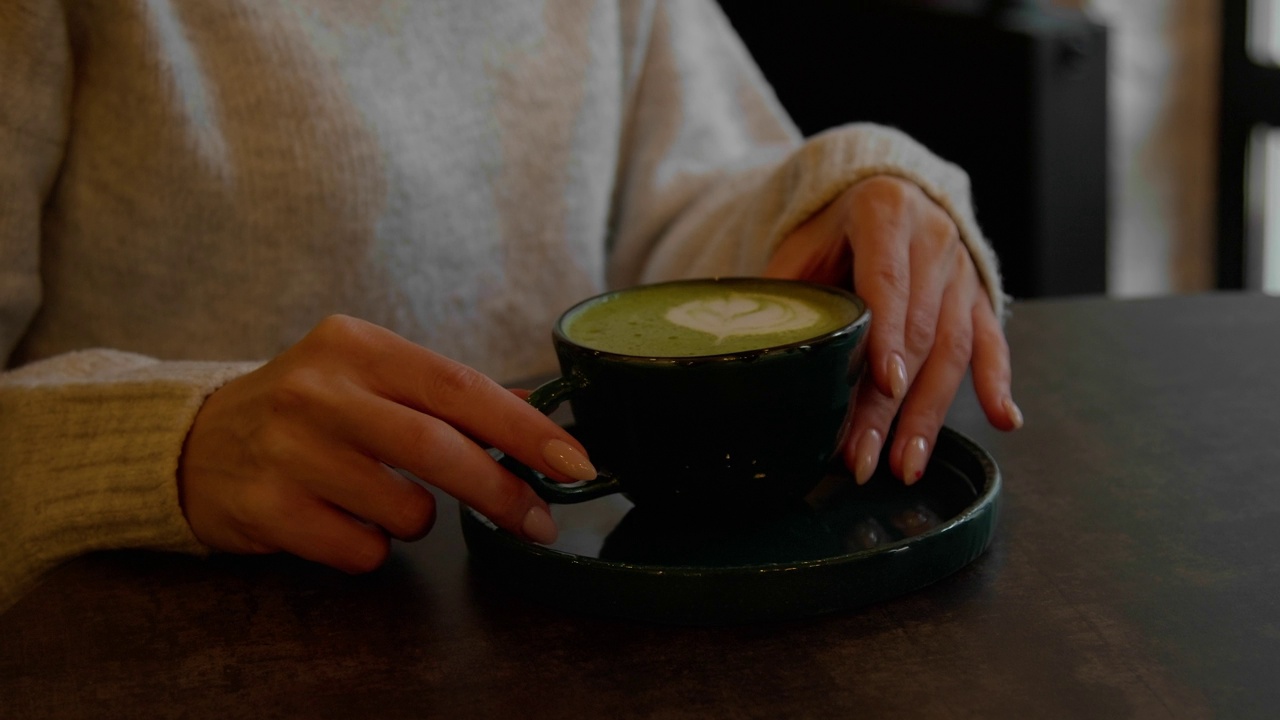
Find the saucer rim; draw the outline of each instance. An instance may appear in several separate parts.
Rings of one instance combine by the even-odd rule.
[[[921,534],[876,547],[809,560],[722,565],[664,565],[600,559],[532,543],[499,528],[480,513],[460,502],[464,539],[473,560],[498,562],[506,566],[549,566],[570,572],[650,583],[649,590],[660,595],[666,590],[712,587],[733,584],[744,578],[767,578],[776,583],[777,575],[788,574],[798,579],[817,578],[813,585],[821,586],[830,581],[830,572],[853,574],[847,579],[856,580],[856,569],[871,563],[895,561],[906,577],[896,577],[897,586],[853,594],[859,599],[833,603],[817,598],[800,603],[808,607],[772,607],[764,600],[733,617],[707,617],[706,608],[687,608],[688,612],[644,608],[644,602],[617,601],[593,608],[598,614],[633,619],[701,625],[799,617],[846,609],[881,601],[927,586],[963,568],[986,552],[995,535],[1003,481],[1000,469],[991,454],[963,433],[944,426],[935,445],[935,461],[947,464],[954,473],[971,481],[978,493],[973,501],[945,522]],[[937,545],[956,535],[955,552],[947,553],[951,560],[938,567],[912,568],[913,556],[948,550]],[[545,600],[557,591],[525,587],[518,593],[557,607],[564,604]],[[977,462],[982,478],[957,466],[952,457],[957,453]],[[603,598],[614,594],[606,588],[600,593]],[[831,590],[838,595],[850,594]]]

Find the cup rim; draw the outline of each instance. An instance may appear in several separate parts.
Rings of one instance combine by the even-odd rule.
[[[597,294],[579,301],[561,313],[553,325],[552,334],[556,342],[565,344],[600,357],[628,361],[658,363],[682,363],[737,359],[750,356],[755,357],[786,351],[827,341],[840,336],[850,334],[870,322],[871,312],[865,301],[853,292],[834,286],[798,279],[745,276],[715,276],[713,277],[690,278],[649,283],[642,283]],[[563,328],[564,321],[582,307],[621,293],[641,288],[668,286],[709,282],[729,285],[740,284],[763,284],[801,286],[840,296],[853,302],[860,311],[851,321],[837,328],[799,341],[730,353],[718,353],[703,355],[635,355],[591,348],[568,337]]]

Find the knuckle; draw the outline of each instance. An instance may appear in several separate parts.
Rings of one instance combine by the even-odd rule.
[[[426,415],[420,416],[419,421],[408,425],[404,429],[404,437],[405,447],[414,449],[422,459],[425,467],[409,469],[424,474],[428,479],[435,476],[444,468],[453,464],[462,451],[460,445],[462,438],[455,433],[446,431],[446,425],[441,421]]]
[[[322,319],[304,339],[302,343],[318,357],[346,358],[348,362],[363,360],[367,362],[369,353],[360,351],[372,341],[375,325],[348,315],[335,314]]]
[[[249,460],[257,470],[269,472],[277,472],[295,462],[302,448],[299,430],[289,422],[270,420],[262,423],[242,447],[244,458]]]
[[[921,311],[913,310],[908,313],[907,320],[904,327],[904,342],[909,350],[919,352],[927,349],[935,342],[936,330],[936,319]]]
[[[318,323],[310,334],[313,339],[325,343],[341,343],[362,332],[363,322],[353,317],[340,314],[336,314],[325,317]]]
[[[326,384],[321,371],[309,366],[295,366],[280,374],[270,391],[270,406],[276,413],[286,413],[305,409],[313,406]]]
[[[959,242],[959,230],[952,218],[940,207],[933,205],[924,222],[925,232],[938,249],[950,249],[956,253],[962,249]]]
[[[280,483],[264,479],[246,485],[239,494],[232,513],[247,536],[259,539],[272,535],[278,526],[289,518],[297,516],[298,506],[297,500],[284,490]]]
[[[882,292],[886,292],[894,296],[905,296],[909,289],[909,282],[908,277],[901,267],[894,265],[882,265],[876,267],[871,274],[871,280]]]
[[[460,363],[448,361],[440,364],[426,376],[427,396],[434,399],[445,400],[452,398],[467,399],[488,386],[488,379],[476,370]]]
[[[1009,354],[1009,347],[1003,331],[998,324],[990,323],[976,323],[973,332],[975,345],[980,345],[986,349],[988,353],[1005,360],[1006,365]],[[979,302],[986,302],[986,298],[980,298]]]
[[[899,228],[910,214],[909,200],[902,185],[893,178],[874,177],[862,181],[853,187],[849,201],[851,218],[855,217],[870,221],[885,228]]]
[[[860,200],[887,207],[900,207],[906,202],[908,185],[898,178],[886,175],[874,175],[858,182],[853,189],[853,194]]]
[[[972,336],[967,332],[952,329],[939,334],[933,351],[944,360],[954,365],[967,365],[972,355]]]

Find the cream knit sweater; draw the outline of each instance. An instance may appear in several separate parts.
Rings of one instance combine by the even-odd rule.
[[[174,474],[185,435],[203,399],[221,384],[290,346],[328,313],[359,315],[505,381],[553,369],[549,324],[568,304],[606,288],[675,277],[758,273],[778,240],[848,186],[871,173],[888,173],[914,180],[953,215],[999,311],[1004,301],[994,260],[974,221],[965,175],[895,130],[867,125],[844,127],[802,143],[718,9],[710,1],[284,0],[10,0],[0,5],[0,354],[9,369],[0,376],[0,611],[9,606],[47,570],[68,557],[96,549],[132,547],[201,552],[179,508]],[[832,76],[831,93],[857,92],[857,76]]]

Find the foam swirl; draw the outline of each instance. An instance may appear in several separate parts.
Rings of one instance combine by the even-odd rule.
[[[676,325],[715,336],[717,343],[732,337],[790,332],[812,326],[820,320],[820,314],[804,302],[793,298],[759,293],[730,293],[722,297],[693,300],[670,308],[664,316],[667,321]]]

